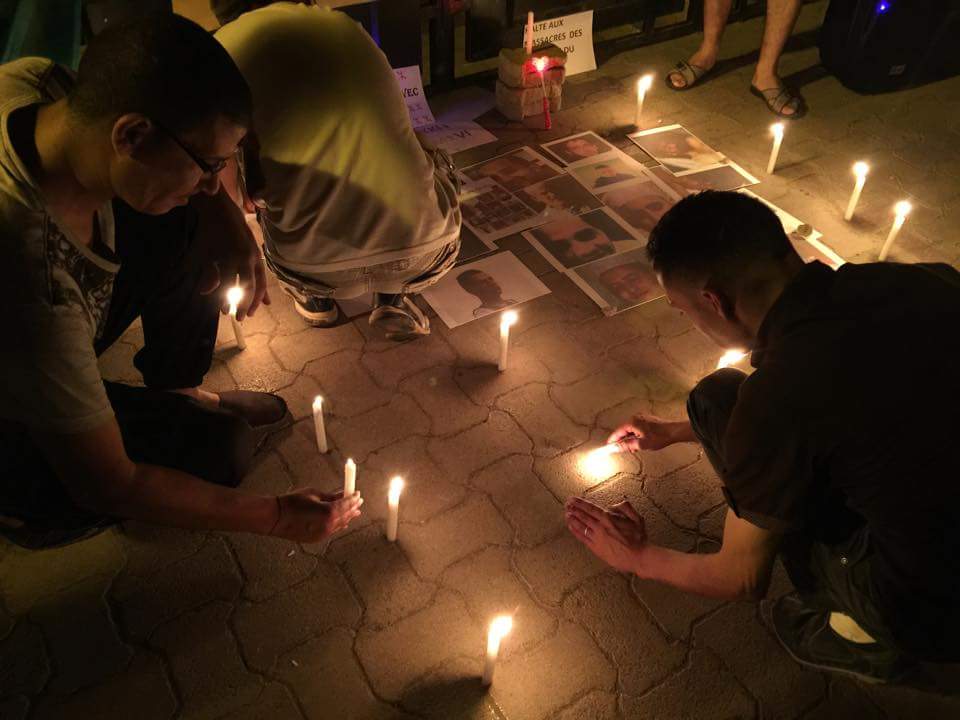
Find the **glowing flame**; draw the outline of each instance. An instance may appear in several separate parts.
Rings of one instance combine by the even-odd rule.
[[[653,74],[648,74],[643,76],[639,79],[637,84],[638,92],[641,96],[643,95],[651,88],[653,80]]]
[[[512,617],[503,615],[497,617],[491,622],[488,633],[488,651],[495,653],[498,651],[501,640],[512,630]]]
[[[404,481],[401,476],[396,476],[391,479],[388,492],[388,502],[391,504],[398,504],[401,492],[404,486]]]
[[[781,122],[771,124],[770,129],[775,138],[782,139],[784,132],[784,124]]]
[[[732,349],[725,352],[721,357],[717,365],[717,369],[729,367],[736,364],[745,358],[747,354],[746,352],[738,349]]]
[[[912,210],[912,206],[910,202],[906,201],[901,201],[896,204],[894,209],[896,214],[899,218],[905,218]]]
[[[853,172],[857,178],[864,178],[868,174],[869,170],[869,166],[866,162],[858,161],[853,166]]]
[[[231,308],[235,309],[239,304],[243,297],[244,293],[243,289],[239,286],[232,286],[227,292],[227,300]]]
[[[501,314],[501,320],[500,325],[501,329],[505,329],[511,327],[517,322],[518,318],[518,314],[514,311],[510,310],[511,311],[506,311]]]
[[[548,58],[540,56],[532,59],[533,64],[538,73],[542,74],[545,70],[547,66],[548,62]]]
[[[616,443],[612,443],[593,450],[584,455],[581,461],[581,471],[588,476],[594,479],[604,479],[614,474],[617,470],[617,466],[613,459],[613,455],[617,454],[621,450]]]
[[[313,401],[313,410],[318,411],[322,410],[323,404],[323,397],[319,395],[316,395]]]

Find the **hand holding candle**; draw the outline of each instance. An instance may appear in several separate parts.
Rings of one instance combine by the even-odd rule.
[[[395,542],[397,538],[399,511],[399,500],[404,484],[403,478],[396,476],[391,479],[388,492],[388,514],[386,532],[386,537],[389,542]]]
[[[486,657],[482,677],[482,682],[483,686],[491,686],[501,643],[502,639],[512,630],[512,618],[509,616],[498,616],[492,621],[488,633]]]
[[[862,162],[856,162],[853,166],[853,172],[856,177],[855,185],[853,190],[844,215],[845,221],[850,221],[852,218],[859,200],[869,169],[868,163]]]
[[[344,470],[344,481],[343,496],[348,497],[352,495],[356,492],[356,464],[352,458],[348,458],[345,463]]]
[[[784,135],[784,123],[780,122],[771,125],[771,131],[774,137],[774,140],[767,168],[768,175],[774,173]]]
[[[323,409],[323,397],[318,395],[314,398],[313,405],[313,411],[315,426],[316,437],[318,449],[321,454],[326,454],[328,451],[328,444],[325,429],[325,425]]]
[[[498,371],[503,372],[507,369],[510,331],[510,327],[517,322],[518,316],[514,310],[506,311],[501,314],[500,331],[500,350],[498,366]]]
[[[230,288],[227,293],[227,299],[229,306],[229,314],[237,345],[240,350],[246,349],[246,344],[241,325],[237,318],[237,314],[238,306],[243,297],[243,289],[238,285]]]
[[[895,218],[878,258],[881,262],[885,260],[894,242],[904,223],[906,218],[912,210],[912,205],[907,201],[900,201],[894,206]]]
[[[637,129],[641,129],[641,118],[646,92],[652,87],[653,78],[653,74],[648,74],[641,77],[637,83],[637,102],[635,118],[635,125]]]

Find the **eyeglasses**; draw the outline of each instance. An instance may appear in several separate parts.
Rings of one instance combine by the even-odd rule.
[[[176,134],[159,123],[153,120],[153,124],[165,134],[187,154],[196,165],[200,168],[204,175],[208,175],[212,176],[221,172],[227,165],[229,158],[221,159],[212,164],[199,156],[184,143],[179,138]]]

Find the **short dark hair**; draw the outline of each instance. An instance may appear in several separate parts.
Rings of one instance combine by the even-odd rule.
[[[749,266],[767,262],[778,262],[795,252],[777,215],[761,201],[738,192],[707,190],[681,199],[660,220],[651,232],[647,246],[647,254],[654,268],[661,276],[711,280],[724,286]]]
[[[227,52],[215,38],[194,22],[173,13],[152,13],[145,17],[108,27],[92,39],[80,61],[75,84],[67,98],[72,114],[89,121],[120,117],[127,113],[140,113],[174,132],[188,131],[218,116],[223,116],[243,127],[251,126],[252,102],[249,87]]]

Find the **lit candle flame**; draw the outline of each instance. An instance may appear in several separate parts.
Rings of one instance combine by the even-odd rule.
[[[391,504],[398,504],[400,496],[404,486],[404,481],[401,476],[396,476],[391,479],[388,492],[388,502]]]
[[[239,286],[232,286],[227,292],[227,300],[230,306],[231,311],[235,312],[239,304],[243,297],[244,293],[243,289]]]
[[[869,166],[866,162],[858,161],[853,166],[853,172],[858,179],[862,179],[868,174],[869,170]]]
[[[610,443],[587,453],[583,458],[581,462],[581,469],[583,473],[594,479],[604,479],[614,474],[617,468],[612,456],[620,452],[620,447],[615,443]]]
[[[516,323],[518,319],[518,315],[516,311],[509,310],[502,313],[501,316],[501,324],[500,322],[501,329],[508,328],[512,326]]]
[[[512,630],[512,616],[501,615],[497,617],[491,622],[488,635],[489,642],[492,644],[495,641],[498,647],[501,640]]]
[[[912,206],[910,202],[904,200],[896,203],[894,210],[898,218],[905,218],[912,210]]]
[[[781,122],[771,124],[770,129],[775,138],[782,139],[784,132],[784,124]]]
[[[638,92],[642,98],[651,87],[653,80],[653,74],[648,74],[641,77],[638,81]]]
[[[322,410],[323,404],[323,397],[319,395],[316,395],[313,401],[313,409],[316,413],[316,411]]]
[[[736,364],[746,357],[747,353],[745,351],[738,349],[732,349],[725,352],[721,357],[717,365],[717,369],[729,367]]]
[[[533,58],[532,62],[534,66],[538,73],[542,74],[545,70],[547,66],[548,62],[547,57],[539,57]]]

